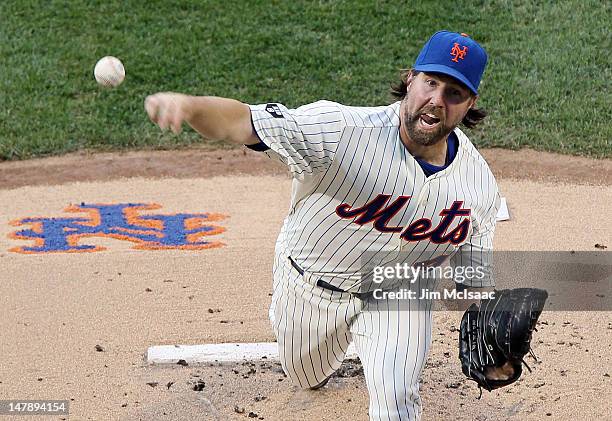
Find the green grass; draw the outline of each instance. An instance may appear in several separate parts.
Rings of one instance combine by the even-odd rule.
[[[0,160],[21,159],[85,149],[105,150],[185,147],[201,141],[191,129],[178,136],[160,132],[147,120],[142,103],[147,94],[166,90],[231,97],[250,103],[277,101],[292,107],[324,98],[352,105],[389,104],[388,88],[401,68],[410,67],[427,38],[439,28],[466,32],[484,45],[490,56],[479,103],[491,113],[484,126],[469,132],[477,146],[523,147],[596,157],[612,157],[610,90],[610,34],[607,30],[611,8],[601,1],[444,1],[432,2],[348,1],[157,1],[66,1],[2,0],[0,8]],[[107,54],[121,58],[128,77],[120,87],[111,90],[98,88],[91,73],[96,60]]]

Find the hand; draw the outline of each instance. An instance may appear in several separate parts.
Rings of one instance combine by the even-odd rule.
[[[163,130],[169,127],[176,134],[181,132],[182,123],[189,118],[189,97],[183,94],[168,92],[164,92],[148,96],[145,100],[144,105],[146,111],[151,121],[155,123]]]
[[[505,364],[500,367],[487,367],[485,370],[485,375],[488,380],[492,380],[503,381],[507,380],[513,377],[514,373],[514,368],[510,362],[506,362]]]

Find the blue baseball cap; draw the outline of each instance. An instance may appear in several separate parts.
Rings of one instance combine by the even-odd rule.
[[[425,45],[417,58],[413,68],[418,71],[445,74],[458,80],[468,87],[474,94],[478,94],[478,89],[487,61],[487,54],[483,48],[466,34],[447,31],[439,31],[434,34]]]

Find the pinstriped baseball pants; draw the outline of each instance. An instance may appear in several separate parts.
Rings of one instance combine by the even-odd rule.
[[[409,311],[398,309],[398,300],[363,300],[348,293],[336,292],[307,283],[282,254],[278,254],[274,267],[274,289],[270,311],[270,319],[278,342],[281,364],[286,374],[298,387],[309,388],[318,385],[340,368],[349,343],[353,341],[363,366],[370,400],[369,413],[371,420],[419,420],[421,415],[421,400],[419,394],[419,378],[424,365],[431,342],[431,328],[432,318],[430,301],[414,300]]]

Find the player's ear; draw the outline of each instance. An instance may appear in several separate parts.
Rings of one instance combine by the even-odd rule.
[[[475,107],[479,97],[478,95],[473,95],[471,99],[472,102],[471,103],[469,107],[469,109]]]
[[[407,73],[406,80],[406,90],[408,90],[410,86],[416,75],[416,73],[412,69]]]

